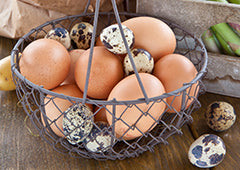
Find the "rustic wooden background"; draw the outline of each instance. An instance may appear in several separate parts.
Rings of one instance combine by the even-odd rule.
[[[25,123],[26,115],[23,110],[18,104],[18,100],[15,91],[0,91],[0,163],[1,169],[52,169],[84,169],[88,170],[99,169],[139,170],[144,169],[148,170],[159,169],[170,170],[174,169],[181,170],[188,170],[199,169],[190,163],[187,156],[188,150],[192,142],[199,136],[206,133],[211,133],[220,136],[224,141],[227,149],[227,153],[224,160],[216,167],[210,169],[225,170],[235,170],[240,169],[240,144],[240,122],[239,118],[240,114],[240,98],[236,98],[209,93],[204,94],[199,98],[202,105],[200,109],[192,114],[194,121],[192,124],[186,125],[182,128],[183,135],[173,135],[168,139],[169,145],[158,145],[154,148],[154,152],[145,152],[138,157],[112,161],[98,161],[91,159],[86,159],[82,158],[78,159],[57,152],[48,144],[39,137],[33,126],[27,118]],[[219,133],[213,131],[209,129],[204,118],[204,113],[208,105],[214,101],[226,101],[233,105],[236,111],[237,119],[234,125],[227,131]],[[15,40],[0,37],[0,59],[10,54],[11,50],[16,42]],[[27,129],[31,127],[32,133]]]

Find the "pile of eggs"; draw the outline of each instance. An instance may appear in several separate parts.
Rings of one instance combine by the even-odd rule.
[[[223,139],[218,136],[214,134],[203,134],[194,141],[191,145],[189,149],[188,156],[188,158],[192,164],[200,168],[209,168],[214,167],[221,163],[223,160],[226,154],[226,147],[224,142]],[[236,119],[236,115],[235,110],[231,104],[227,102],[221,101],[213,101],[215,102],[210,103],[206,109],[205,116],[204,114],[206,123],[210,129],[216,132],[223,132],[227,130],[232,127]]]
[[[198,72],[191,61],[186,57],[182,55],[174,53],[176,46],[176,40],[175,35],[171,28],[164,22],[156,18],[143,16],[145,17],[135,17],[122,22],[122,28],[126,41],[124,41],[118,24],[113,24],[105,28],[101,31],[100,36],[96,38],[95,46],[93,47],[91,68],[88,79],[87,95],[88,99],[114,101],[135,100],[144,97],[135,74],[133,63],[141,80],[146,93],[149,98],[158,96],[178,89],[195,78]],[[131,140],[140,136],[154,128],[164,112],[174,113],[181,111],[182,99],[182,95],[168,97],[160,102],[152,103],[154,102],[137,104],[133,108],[126,105],[116,105],[115,110],[115,115],[112,114],[113,106],[109,104],[105,107],[88,104],[74,103],[67,100],[47,95],[44,100],[45,108],[45,112],[41,116],[44,127],[48,123],[53,132],[60,137],[65,138],[73,145],[83,142],[85,147],[92,152],[104,152],[116,141],[112,139],[125,140]],[[90,47],[93,31],[93,26],[85,22],[75,24],[69,32],[64,28],[57,28],[50,30],[44,38],[38,39],[30,43],[23,51],[19,63],[20,73],[36,85],[40,85],[51,91],[73,97],[82,98],[86,83],[88,73],[89,59],[91,52]],[[198,82],[186,91],[190,96],[196,96],[198,92]],[[187,99],[186,108],[192,103],[193,99]],[[129,57],[125,44],[129,47],[131,55]],[[111,129],[114,129],[114,135]],[[171,108],[167,107],[169,104]]]

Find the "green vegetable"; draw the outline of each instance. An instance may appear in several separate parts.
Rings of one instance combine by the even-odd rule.
[[[231,3],[238,4],[240,4],[240,0],[227,0]]]
[[[218,39],[220,43],[223,47],[223,48],[227,46],[224,45],[224,47],[220,40],[221,38],[229,45],[232,50],[236,55],[240,56],[240,38],[232,29],[227,23],[221,23],[211,26],[211,28]]]
[[[228,44],[222,37],[220,34],[213,29],[212,29],[217,39],[221,45],[221,46],[223,50],[223,52],[224,54],[233,56],[236,54],[234,52]]]
[[[226,0],[207,0],[209,1],[213,1],[225,3],[230,3]]]
[[[209,50],[207,51],[216,50],[214,45],[212,41],[214,36],[215,38],[215,42],[218,47],[219,50],[224,53],[228,55],[235,55],[240,56],[240,25],[232,23],[220,23],[210,27],[211,32],[212,30],[213,35],[208,37],[203,37],[207,35],[206,31],[204,36],[201,37],[204,39],[203,41],[207,49],[209,48]],[[240,0],[209,0],[207,1],[212,1],[226,3],[231,3],[240,4]],[[219,46],[220,43],[220,48]]]
[[[235,23],[228,23],[228,24],[236,34],[240,37],[240,25]]]
[[[212,52],[221,53],[220,49],[221,47],[221,46],[218,41],[215,37],[211,30],[209,29],[208,29],[202,34],[201,38],[207,50],[207,51]]]

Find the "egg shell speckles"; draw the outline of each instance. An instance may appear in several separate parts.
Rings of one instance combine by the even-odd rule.
[[[200,168],[210,168],[215,166],[222,162],[226,153],[226,148],[224,143],[222,139],[219,137],[213,134],[205,134],[201,136],[192,143],[189,149],[188,156],[189,159],[192,164]]]
[[[92,130],[89,135],[84,141],[86,149],[87,149],[92,152],[98,152],[96,153],[104,152],[111,148],[111,140],[112,142],[111,133],[111,128],[109,128],[107,123],[105,122],[100,121],[95,123],[97,125],[93,127]],[[113,137],[113,144],[114,142],[115,141]]]
[[[123,38],[120,31],[119,26],[116,24],[112,24],[114,25],[111,25],[102,30],[102,31],[100,35],[100,39],[101,41],[107,49],[115,54],[126,54],[127,52],[127,50],[124,44]],[[129,48],[131,49],[133,46],[135,39],[133,32],[128,28],[126,26],[122,25],[122,27],[127,43]]]
[[[53,39],[59,42],[63,45],[68,49],[71,47],[71,40],[69,32],[64,28],[60,27],[56,27],[58,28],[52,29],[45,35],[45,38],[49,39]]]
[[[151,73],[153,69],[154,65],[154,60],[151,55],[150,53],[143,49],[132,49],[131,52],[131,54],[133,58],[134,62],[138,72],[140,72]],[[134,73],[134,70],[131,63],[128,53],[124,59],[124,70],[127,76]]]
[[[232,105],[226,102],[220,101],[215,101],[208,106],[206,111],[205,113],[205,117],[208,125],[212,130],[220,132],[228,129],[233,125],[236,119],[236,114],[234,109]]]
[[[90,47],[92,36],[93,30],[93,26],[89,23],[85,22],[81,22],[76,24],[71,28],[70,35],[72,42],[74,48],[84,49],[88,49]]]
[[[73,145],[83,141],[89,134],[91,132],[93,125],[93,114],[89,107],[85,105],[79,104],[75,104],[70,107],[64,112],[63,123],[63,130],[69,143],[73,144]]]

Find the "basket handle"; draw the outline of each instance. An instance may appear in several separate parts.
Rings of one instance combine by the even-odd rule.
[[[91,0],[88,0],[88,1],[85,8],[83,13],[85,13],[83,14],[87,13],[88,10],[90,5]]]
[[[147,104],[149,103],[149,99],[145,90],[142,82],[135,65],[132,55],[128,46],[127,41],[125,37],[121,23],[120,17],[118,11],[117,6],[115,0],[111,0],[114,12],[116,19],[117,22],[120,30],[121,36],[122,36],[125,47],[127,50],[127,52],[129,56],[130,61],[137,79],[143,94],[146,102]]]
[[[83,104],[85,104],[87,96],[87,93],[89,81],[90,71],[92,63],[93,52],[93,48],[95,44],[95,39],[97,27],[98,21],[99,12],[100,4],[100,0],[97,0],[96,3],[96,9],[94,13],[93,30],[93,31],[90,47],[89,61],[88,62],[87,72],[85,84],[83,95]]]
[[[99,12],[100,4],[100,0],[97,0],[96,3],[96,8],[94,14],[93,28],[93,32],[91,41],[89,58],[87,70],[87,72],[85,84],[83,95],[83,102],[81,103],[86,104],[88,86],[89,84],[89,79],[91,66],[92,64],[93,50],[95,39],[97,27],[98,21]],[[120,30],[121,35],[123,39],[124,44],[128,54],[137,79],[144,97],[146,103],[149,103],[149,99],[145,90],[142,82],[139,75],[134,62],[132,55],[128,46],[127,41],[125,37],[121,23],[121,22],[117,7],[115,0],[111,0],[115,16]]]

